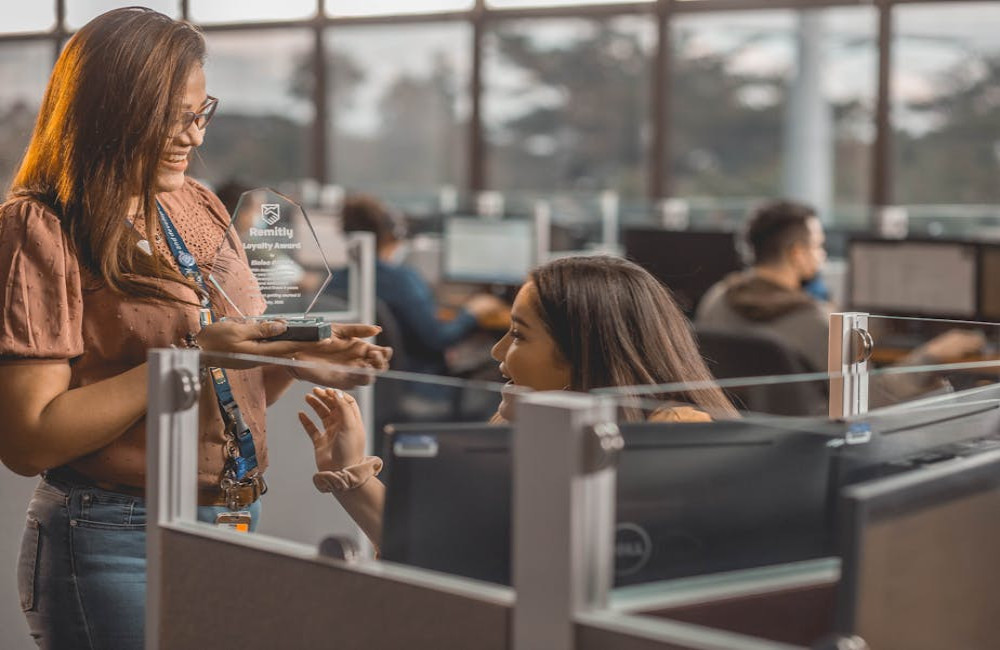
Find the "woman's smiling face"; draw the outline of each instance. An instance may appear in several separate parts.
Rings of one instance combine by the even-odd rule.
[[[500,364],[500,372],[512,385],[539,391],[567,389],[570,383],[571,369],[560,353],[556,343],[549,334],[539,313],[537,292],[532,282],[528,282],[519,291],[511,308],[511,328],[492,349],[492,355]],[[497,412],[509,421],[513,415],[513,394],[505,392]]]

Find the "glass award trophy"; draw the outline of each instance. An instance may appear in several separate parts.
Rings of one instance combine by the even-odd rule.
[[[319,341],[331,335],[331,323],[309,315],[333,276],[321,243],[304,209],[292,200],[269,187],[243,192],[232,215],[230,224],[216,255],[207,281],[239,317],[270,320],[281,319],[288,324],[287,330],[271,340]]]

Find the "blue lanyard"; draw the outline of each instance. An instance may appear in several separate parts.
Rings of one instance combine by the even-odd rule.
[[[254,442],[251,431],[244,419],[232,392],[231,386],[224,368],[213,367],[208,369],[216,395],[221,414],[228,431],[232,431],[238,455],[230,452],[225,471],[238,481],[242,480],[258,467]],[[215,315],[211,308],[208,290],[203,276],[194,257],[189,251],[179,233],[161,204],[157,201],[156,205],[160,223],[169,248],[183,275],[197,285],[200,290],[200,300],[202,308],[202,326],[207,325],[215,320]]]

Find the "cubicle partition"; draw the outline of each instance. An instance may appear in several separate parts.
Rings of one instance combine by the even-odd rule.
[[[831,314],[828,347],[829,371],[841,376],[830,380],[830,416],[837,417],[858,414],[870,409],[904,404],[991,384],[997,382],[997,364],[1000,359],[1000,325],[995,323],[961,320],[896,317],[855,312]]]
[[[842,623],[858,582],[841,582],[841,558],[866,524],[843,505],[843,490],[945,467],[958,467],[1000,443],[1000,385],[987,380],[1000,364],[978,361],[946,365],[876,368],[850,356],[863,319],[851,317],[843,330],[842,370],[823,374],[619,388],[592,393],[532,393],[517,387],[252,357],[213,358],[213,363],[242,367],[235,374],[281,366],[300,379],[267,418],[271,491],[263,497],[263,518],[256,532],[246,534],[195,521],[198,410],[213,407],[211,396],[199,392],[200,360],[197,351],[165,350],[152,353],[149,428],[149,572],[147,648],[282,647],[633,649],[803,648],[862,631]],[[313,447],[296,414],[301,409],[322,425],[303,398],[314,382],[363,384],[373,380],[395,398],[372,406],[385,428],[369,442],[387,462],[381,478],[386,486],[379,560],[358,552],[334,498],[312,490]],[[892,375],[920,385],[966,369],[976,362],[985,380],[973,386],[916,392],[894,402],[849,413],[787,415],[727,406],[719,395],[769,387],[865,387]],[[309,488],[316,500],[288,499],[298,485]],[[988,586],[969,603],[1000,601]],[[964,582],[947,591],[955,598],[966,598]],[[852,550],[852,576],[866,566]]]
[[[257,532],[243,533],[196,521],[198,418],[216,405],[208,382],[200,389],[199,354],[191,351],[169,350],[152,352],[149,428],[148,648],[235,647],[324,647],[333,643],[347,647],[466,647],[471,638],[479,648],[507,648],[512,590],[384,562],[367,561],[354,530],[344,530],[336,500],[313,487],[314,449],[296,412],[308,413],[316,426],[325,429],[325,423],[303,397],[313,385],[299,379],[288,392],[297,402],[269,411],[266,424],[269,451],[259,450],[259,460],[270,465],[266,475],[271,488],[265,496]],[[412,423],[429,416],[437,420],[477,418],[484,408],[493,413],[500,400],[499,386],[442,379],[425,381],[402,374],[383,373],[377,382],[394,386],[396,417]],[[211,363],[228,366],[230,377],[261,372],[267,368],[338,385],[370,383],[372,371],[257,357],[214,355]],[[297,492],[296,483],[311,494],[310,500],[289,499],[285,492]],[[342,394],[326,397],[348,405]],[[281,528],[267,523],[274,517],[283,521]],[[297,458],[279,458],[279,450]]]
[[[967,535],[996,539],[1000,513],[985,506],[1000,497],[1000,488],[982,466],[1000,452],[1000,384],[987,382],[962,389],[917,391],[889,404],[838,417],[773,415],[743,410],[736,414],[706,404],[711,383],[616,388],[601,393],[614,401],[625,447],[618,461],[616,555],[618,571],[637,565],[657,581],[623,585],[611,592],[611,608],[619,612],[692,624],[794,647],[831,647],[837,638],[876,633],[869,618],[857,618],[856,604],[892,594],[923,614],[923,626],[939,641],[943,632],[966,626],[966,634],[954,638],[975,640],[955,647],[984,648],[984,621],[995,620],[998,590],[959,568],[978,563],[986,570],[995,565],[991,554]],[[881,520],[904,521],[894,529],[897,541],[904,530],[921,537],[910,540],[914,565],[907,580],[907,558],[894,557],[894,572],[878,571],[879,560],[867,559],[870,522],[849,499],[893,490],[903,493],[880,513]],[[969,367],[959,364],[869,369],[863,374],[869,383],[927,387]],[[721,388],[758,383],[772,388],[819,381],[819,377],[803,375],[717,382]],[[936,492],[920,486],[941,472],[950,473],[950,491]],[[884,648],[929,648],[946,646],[884,644],[891,625],[878,630]],[[848,373],[829,373],[821,378],[832,386],[856,379]],[[951,574],[946,566],[953,550],[964,557]],[[841,558],[850,558],[850,580],[841,581]],[[1000,369],[996,362],[969,362],[987,373]],[[953,508],[946,502],[975,493],[977,497]],[[941,588],[948,592],[954,604],[942,606]],[[947,521],[955,522],[966,535],[947,529]],[[710,415],[712,422],[699,422],[698,411]],[[898,614],[892,624],[900,627],[906,618]],[[879,552],[893,554],[883,543]],[[939,582],[953,573],[950,583]]]

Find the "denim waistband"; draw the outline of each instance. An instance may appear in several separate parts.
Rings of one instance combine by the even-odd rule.
[[[79,488],[86,488],[97,489],[130,497],[142,502],[144,497],[113,490],[102,487],[93,479],[68,466],[60,466],[43,472],[43,477],[45,481],[54,487],[68,493],[70,489]]]

